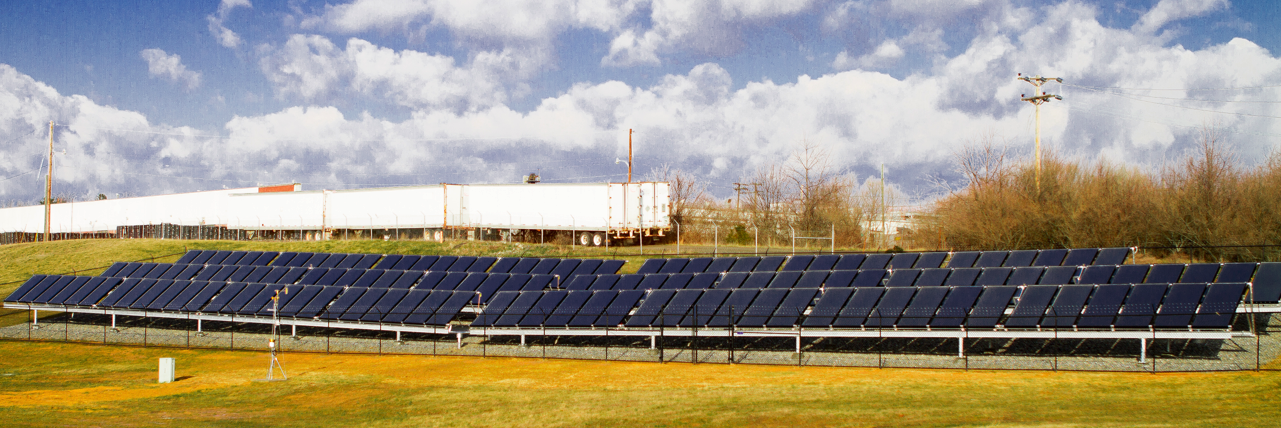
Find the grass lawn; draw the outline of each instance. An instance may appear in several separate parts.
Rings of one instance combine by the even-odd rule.
[[[970,425],[1005,426],[1272,426],[1281,416],[1281,375],[1270,373],[1151,374],[969,371],[666,364],[495,358],[284,354],[281,359],[291,377],[287,382],[261,383],[268,363],[266,353],[121,347],[0,341],[0,411],[6,426],[88,425],[101,426],[165,425],[318,426],[477,426],[679,426],[698,425],[905,426]],[[176,357],[179,382],[157,385],[157,358]]]

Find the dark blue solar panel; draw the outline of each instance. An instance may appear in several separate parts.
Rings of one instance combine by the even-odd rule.
[[[1258,263],[1227,263],[1222,266],[1216,279],[1215,282],[1250,282]]]
[[[1038,284],[1038,282],[1045,270],[1045,267],[1016,267],[1007,279],[1005,285],[1029,285]]]
[[[591,288],[591,284],[598,278],[594,275],[576,275],[563,287],[567,290],[587,290]]]
[[[564,297],[560,302],[551,312],[550,316],[544,321],[544,325],[551,327],[566,327],[584,305],[592,296],[593,292],[586,290],[575,290],[571,291],[566,291]]]
[[[1247,283],[1216,283],[1210,284],[1192,322],[1193,328],[1225,328],[1229,327],[1243,295],[1247,290]]]
[[[794,287],[801,277],[803,272],[795,271],[790,271],[788,272],[777,272],[774,277],[766,287],[767,288],[785,288],[789,289]]]
[[[751,274],[744,272],[730,272],[722,274],[720,279],[713,288],[720,289],[734,289],[741,288],[743,284]]]
[[[590,284],[589,289],[594,291],[601,290],[610,290],[615,289],[616,285],[621,279],[620,275],[613,274],[609,275],[595,275],[596,279]]]
[[[627,290],[616,292],[618,293],[605,309],[604,314],[598,317],[592,325],[604,327],[619,325],[640,299],[646,295],[646,292],[641,290]]]
[[[538,300],[525,316],[516,325],[520,327],[537,327],[545,325],[546,320],[553,315],[553,313],[569,292],[561,290],[545,292]]]
[[[666,289],[678,289],[676,290],[685,289],[689,283],[694,278],[694,274],[672,274],[663,284],[661,288]]]
[[[349,285],[357,278],[353,277],[348,277],[349,270],[342,268],[332,268],[315,283],[318,285],[336,285],[338,286]],[[343,284],[341,280],[345,277],[349,278],[347,284]],[[357,274],[356,277],[357,277],[364,272],[357,270]]]
[[[190,281],[181,281],[163,280],[162,283],[163,291],[157,295],[147,303],[144,308],[148,310],[158,311],[163,309],[170,301],[174,299],[193,283]],[[168,282],[168,285],[163,283]]]
[[[155,278],[159,279],[175,279],[175,277],[190,265],[179,265],[175,264],[173,265],[168,265],[164,272]]]
[[[314,268],[321,267],[322,263],[329,259],[334,254],[324,253],[312,253],[308,258],[300,263],[299,262],[300,257],[291,262],[299,267],[310,267]],[[301,257],[304,253],[300,253]]]
[[[1183,283],[1206,283],[1213,282],[1217,275],[1220,265],[1218,264],[1201,263],[1188,265],[1179,281]]]
[[[1146,277],[1151,265],[1123,265],[1117,267],[1115,272],[1109,282],[1116,284],[1127,284],[1142,283]]]
[[[570,275],[572,276],[587,275],[594,275],[599,268],[603,261],[592,259],[587,260],[581,260],[580,262]]]
[[[506,291],[521,291],[532,277],[532,275],[526,274],[508,274],[510,275],[506,281],[500,286],[498,290],[499,292]]]
[[[94,277],[77,291],[66,299],[63,303],[69,305],[80,305],[80,302],[88,296],[109,278],[103,277]]]
[[[688,289],[708,289],[712,288],[720,277],[720,273],[696,273],[686,287]]]
[[[644,290],[660,289],[670,276],[665,274],[649,274],[644,276],[644,278],[637,287],[637,289]]]
[[[874,287],[883,285],[883,281],[887,275],[888,271],[881,269],[869,269],[865,270],[860,270],[858,274],[854,279],[852,283],[853,287]]]
[[[56,281],[42,292],[37,295],[32,301],[34,303],[48,304],[52,302],[55,297],[69,286],[76,282],[77,279],[87,277],[63,276]]]
[[[444,312],[443,316],[453,316],[448,314],[449,308],[444,306],[449,300],[454,297],[455,293],[447,290],[436,290],[429,291],[427,297],[402,320],[403,324],[427,324],[428,322],[437,318],[437,314]],[[494,315],[484,317],[488,320],[492,320],[496,321],[506,307],[501,300],[509,293],[504,293],[497,296],[493,299],[492,303],[497,303],[494,308]],[[510,293],[513,298],[519,294],[515,292]]]
[[[258,292],[249,298],[243,306],[236,311],[240,315],[252,315],[256,314],[270,316],[272,308],[272,302],[271,298],[276,295],[277,291],[282,289],[286,286],[282,284],[262,284],[263,286]],[[288,295],[281,292],[280,297],[283,301],[287,301]]]
[[[482,301],[487,303],[499,290],[502,286],[511,276],[510,274],[500,273],[489,273],[476,289],[477,292],[480,293]],[[583,277],[587,278],[591,277]]]
[[[958,328],[966,321],[966,315],[970,312],[979,296],[986,289],[979,287],[955,287],[949,293],[940,306],[934,318],[930,323],[931,328]]]
[[[187,250],[184,254],[179,260],[174,263],[181,264],[188,264],[192,263],[192,260],[199,256],[202,250]],[[112,276],[110,275],[103,275],[106,276]]]
[[[735,324],[741,327],[764,327],[770,316],[777,310],[779,305],[789,292],[787,289],[766,289],[761,291],[738,319]]]
[[[1113,325],[1113,321],[1116,315],[1121,309],[1121,305],[1125,297],[1129,293],[1131,285],[1110,284],[1108,285],[1101,285],[1096,288],[1091,298],[1082,313],[1077,325],[1083,327],[1109,327]]]
[[[768,256],[762,258],[753,269],[754,272],[774,272],[778,270],[786,259],[784,256]]]
[[[778,306],[776,310],[766,323],[766,327],[792,327],[800,324],[800,317],[810,305],[819,291],[817,288],[796,288],[790,290],[788,294]]]
[[[150,287],[135,300],[127,306],[131,309],[145,309],[163,293],[175,283],[171,280],[156,280]]]
[[[619,270],[627,261],[621,260],[604,260],[601,265],[593,274],[617,274]]]
[[[736,289],[732,290],[725,290],[731,292],[721,305],[719,309],[713,314],[702,324],[711,327],[727,327],[735,323],[738,318],[748,309],[759,292],[759,289]]]
[[[858,270],[866,257],[864,254],[845,254],[847,255],[842,255],[832,270]]]
[[[203,312],[214,313],[230,313],[229,308],[235,301],[236,297],[243,292],[248,284],[244,283],[227,283],[209,303],[203,310]],[[228,312],[222,312],[227,309]]]
[[[322,311],[315,316],[324,319],[337,319],[352,307],[366,291],[373,289],[371,288],[359,288],[349,287],[344,289],[339,287],[335,287],[343,290],[332,303]]]
[[[516,258],[505,257],[503,258],[499,258],[492,268],[490,269],[489,273],[509,273],[511,269],[515,266],[520,259]]]
[[[141,280],[137,278],[125,278],[122,282],[112,289],[100,301],[98,305],[104,307],[114,307],[117,302],[130,292],[132,288],[136,287]],[[62,277],[52,276],[45,280],[50,282],[50,285]],[[31,298],[24,298],[19,301],[25,303],[31,301],[35,296]],[[33,290],[33,292],[42,292],[43,290]]]
[[[533,268],[540,263],[541,259],[535,258],[522,258],[510,269],[509,273],[518,274],[529,274]]]
[[[1107,265],[1122,265],[1130,254],[1130,248],[1126,247],[1122,247],[1118,248],[1106,248],[1099,251],[1092,264]]]
[[[181,292],[167,303],[162,309],[166,311],[183,311],[191,301],[211,284],[204,281],[190,281],[188,286]],[[90,303],[83,303],[86,300],[82,298],[82,304],[92,304]],[[91,295],[85,298],[87,299],[93,296]]]
[[[873,311],[886,290],[912,290],[910,289],[891,289],[875,287],[854,288],[854,293],[849,299],[839,313],[832,325],[836,327],[857,327],[865,325],[868,317]]]
[[[335,268],[349,255],[345,254],[325,254],[325,257],[316,262],[309,260],[309,264],[317,268]]]
[[[925,287],[921,288],[911,287],[901,287],[897,288],[887,288],[885,293],[870,314],[869,313],[865,324],[873,327],[889,327],[895,325],[899,317],[908,305],[913,295],[919,290],[940,290],[946,292],[946,289],[937,287]]]
[[[1047,267],[1037,284],[1044,285],[1064,285],[1072,283],[1078,269],[1076,266],[1055,266],[1051,267]]]
[[[392,270],[367,270],[352,286],[363,288],[373,287],[380,288],[390,288],[399,277],[403,275],[406,271]],[[439,276],[443,277],[443,273]]]
[[[261,252],[255,259],[254,261],[249,264],[259,266],[268,266],[276,258],[281,254],[278,252]]]
[[[402,255],[390,254],[385,256],[373,267],[376,269],[387,270],[391,269],[406,256]],[[411,256],[414,257],[419,257],[417,256]]]
[[[913,267],[920,269],[927,269],[940,268],[947,257],[948,254],[944,252],[933,252],[929,253],[922,253],[917,260]]]
[[[969,252],[957,252],[952,254],[946,266],[949,268],[969,268],[974,266],[974,264],[978,259],[981,253],[976,251],[971,251]]]
[[[1080,248],[1069,250],[1069,251],[1063,261],[1063,266],[1080,266],[1093,264],[1094,259],[1098,252],[1098,249],[1094,248]]]
[[[521,292],[517,297],[506,309],[491,325],[498,327],[512,327],[516,326],[518,322],[533,310],[536,303],[544,294],[541,292]]]
[[[659,316],[655,318],[653,326],[674,327],[679,326],[682,320],[691,315],[693,307],[705,290],[700,289],[696,290],[683,289],[678,291],[671,299],[662,310]]]
[[[142,263],[137,269],[128,275],[128,277],[147,278],[147,275],[159,265],[155,263]]]
[[[983,273],[984,269],[976,268],[957,268],[952,270],[944,285],[949,286],[969,286],[973,285],[980,275]]]
[[[775,275],[775,272],[752,272],[739,288],[765,288],[773,279]]]
[[[391,289],[371,288],[365,291],[344,313],[336,318],[344,321],[359,321],[367,312],[376,312],[375,304]],[[352,291],[349,288],[348,292]]]
[[[262,308],[274,293],[274,288],[284,287],[284,284],[268,284],[248,283],[245,287],[228,305],[223,307],[220,313],[230,313],[244,315],[250,315]]]
[[[580,260],[574,259],[565,259],[560,261],[549,274],[561,276],[562,281],[568,280],[570,276],[581,262]]]
[[[126,266],[129,264],[125,262],[115,262],[110,266],[101,274],[98,276],[109,277],[116,276],[117,273]],[[187,253],[190,254],[195,251],[194,250]]]
[[[972,266],[978,268],[1000,267],[1009,253],[1008,251],[986,251],[981,253],[979,257]]]
[[[685,317],[679,320],[679,326],[685,327],[704,326],[712,319],[721,305],[729,296],[733,292],[730,290],[715,290],[709,289],[703,291],[698,297],[696,302],[690,306],[688,311]]]
[[[359,319],[363,322],[380,322],[392,315],[393,310],[399,303],[410,291],[406,289],[388,289],[386,293],[375,302],[370,310],[367,311],[365,315]]]
[[[369,269],[373,268],[378,261],[383,257],[377,254],[362,254],[364,255],[359,255],[360,257],[351,268],[358,269]]]
[[[141,279],[131,290],[115,303],[114,307],[126,308],[138,300],[156,284],[157,280],[153,279]],[[52,286],[44,293],[38,301],[44,301],[48,298],[47,293],[54,292],[66,285],[61,280]],[[68,283],[71,277],[67,277]]]
[[[494,264],[498,259],[494,257],[478,257],[474,263],[466,269],[467,272],[479,272],[483,273],[488,271]]]
[[[1018,288],[1014,286],[996,286],[994,287],[982,287],[983,291],[970,313],[969,317],[965,323],[968,328],[993,328],[1000,320]]]
[[[537,291],[549,288],[552,284],[554,279],[551,275],[541,274],[534,274],[522,288],[523,291]]]
[[[322,267],[310,268],[307,273],[298,281],[298,284],[303,285],[316,285],[325,275],[329,273],[331,269]],[[226,278],[210,278],[213,280],[221,280]],[[333,285],[331,284],[321,284],[324,285]]]
[[[353,269],[348,269],[344,272],[332,283],[326,284],[323,278],[320,285],[350,286],[354,284],[367,274],[370,270],[359,269],[351,268]]]
[[[1032,265],[1033,266],[1041,266],[1045,267],[1056,266],[1062,266],[1064,259],[1068,253],[1068,250],[1064,249],[1046,249],[1039,252]]]
[[[1013,268],[1005,267],[985,268],[972,285],[985,286],[994,286],[1006,284],[1009,277],[1013,273]]]
[[[703,270],[706,272],[711,272],[715,273],[726,272],[730,269],[737,260],[737,258],[731,257],[721,257],[717,258],[714,258],[709,266]]]
[[[814,256],[810,255],[795,255],[790,257],[781,269],[783,271],[805,271],[814,259]]]
[[[430,292],[429,290],[398,290],[407,293],[399,299],[398,303],[385,315],[381,321],[385,323],[402,323],[426,298]]]
[[[221,282],[208,282],[206,286],[193,297],[181,310],[191,312],[203,312],[203,308],[208,305],[213,305],[212,299],[227,286],[227,283]],[[199,283],[204,281],[194,281]],[[125,285],[122,282],[121,286]]]
[[[288,290],[288,300],[279,306],[278,316],[283,317],[297,317],[304,308],[326,288],[322,286],[291,286]],[[264,308],[269,310],[269,307]]]
[[[1066,328],[1075,325],[1078,317],[1081,313],[1086,302],[1095,287],[1091,285],[1069,285],[1061,287],[1052,304],[1048,309],[1042,325],[1046,327],[1052,327]]]
[[[886,283],[886,286],[897,287],[903,287],[912,286],[916,281],[921,272],[921,269],[899,269],[892,272],[889,279]]]
[[[425,271],[430,270],[437,270],[444,271],[446,266],[453,263],[441,262],[442,256],[427,255],[427,256],[408,257],[402,258],[401,262],[397,262],[397,267],[407,264],[405,259],[409,259],[410,264],[401,270]],[[441,264],[443,268],[437,269],[433,269],[437,264]]]
[[[820,271],[806,271],[796,283],[795,288],[818,288],[823,287],[823,284],[830,272],[825,270]]]
[[[463,256],[458,258],[454,263],[449,266],[448,271],[455,272],[467,272],[471,265],[475,263],[477,259],[476,257],[467,256]]]
[[[665,261],[658,271],[658,273],[668,274],[680,273],[688,262],[688,259],[680,258],[673,258]]]
[[[1148,327],[1152,325],[1153,318],[1168,288],[1167,284],[1138,284],[1133,286],[1116,320],[1116,327]]]
[[[488,277],[488,273],[478,272],[466,273],[467,274],[466,278],[455,287],[455,291],[470,292],[475,292],[479,287]]]
[[[58,305],[62,305],[74,294],[82,289],[89,281],[91,277],[83,276],[79,276],[74,278],[71,282],[60,291],[54,295],[49,299],[48,303]]]
[[[1017,250],[1015,251],[1011,251],[1004,261],[1003,261],[1001,266],[1006,267],[1024,267],[1031,266],[1033,262],[1038,254],[1038,250]]]
[[[941,268],[927,268],[921,270],[921,274],[916,279],[914,285],[919,286],[942,286],[952,271],[951,269]]]
[[[198,280],[204,281],[208,280],[220,271],[223,267],[215,265],[211,265],[203,268],[193,279]]]
[[[205,264],[216,265],[221,265],[226,258],[231,255],[231,251],[218,251],[204,262]]]
[[[172,279],[170,278],[164,278],[165,273],[172,269],[176,269],[176,265],[168,264],[159,264],[149,272],[145,277],[153,279]],[[177,268],[178,272],[182,268]]]
[[[6,298],[5,301],[10,302],[24,302],[23,297],[34,289],[42,282],[52,277],[48,275],[33,275]]]
[[[273,260],[269,266],[280,266],[285,267],[289,265],[299,254],[295,252],[282,252],[277,258]],[[197,259],[196,263],[204,263],[198,259]]]
[[[248,254],[244,251],[232,251],[227,257],[220,262],[220,264],[227,265],[241,265],[240,261]]]
[[[194,258],[189,261],[190,264],[204,264],[212,257],[217,254],[217,250],[201,250]]]
[[[1192,319],[1206,289],[1206,284],[1202,283],[1171,284],[1153,322],[1153,326],[1157,328],[1186,328],[1192,326]]]
[[[142,263],[132,262],[128,263],[112,276],[124,278],[131,277],[132,273],[142,266]]]
[[[441,271],[449,271],[451,266],[459,260],[459,257],[455,256],[440,256],[437,260],[424,270]],[[416,263],[416,266],[421,266],[425,263],[419,262],[421,263]]]
[[[455,290],[466,278],[468,274],[464,272],[448,272],[433,289],[442,290]],[[394,283],[393,288],[408,288],[406,287],[397,287]],[[401,282],[399,279],[397,283]]]
[[[924,287],[919,289],[908,305],[903,311],[899,319],[894,325],[905,327],[923,327],[928,325],[939,308],[943,300],[950,291],[950,287]]]
[[[647,274],[658,273],[667,262],[667,259],[647,259],[642,265],[637,272],[639,274]]]
[[[819,255],[815,257],[806,270],[811,270],[824,271],[833,270],[837,262],[841,259],[841,255],[830,254],[828,255]]]
[[[919,257],[919,253],[901,253],[893,255],[893,256],[889,263],[889,267],[892,269],[908,269],[913,267]]]
[[[521,293],[514,291],[503,291],[495,294],[488,302],[486,306],[477,316],[471,325],[473,328],[478,327],[491,327],[502,315]]]
[[[1152,265],[1144,282],[1147,283],[1175,283],[1179,281],[1185,266],[1181,264],[1164,264],[1160,265]]]
[[[1046,311],[1049,304],[1059,288],[1058,286],[1037,286],[1025,286],[1014,309],[1004,323],[1004,327],[1017,327],[1022,328],[1039,326],[1042,318]]]
[[[568,327],[585,327],[592,326],[598,317],[604,313],[609,304],[619,293],[606,290],[591,291],[590,297],[567,323]]]
[[[470,304],[473,304],[475,300],[471,293],[463,292],[454,292],[435,312],[432,317],[428,318],[425,323],[429,325],[434,325],[441,326],[448,325],[461,311],[465,307]]]
[[[761,257],[739,257],[727,272],[751,272],[756,265],[761,261]]]
[[[828,288],[818,300],[809,314],[801,324],[806,327],[830,327],[845,304],[856,289],[852,288]]]
[[[877,269],[883,269],[887,268],[889,262],[893,255],[891,254],[868,254],[865,258],[862,264],[859,268],[860,270]]]
[[[407,271],[400,275],[388,288],[406,289],[414,287],[417,282],[424,277],[424,273],[417,271]],[[447,275],[442,280],[442,284],[451,277]],[[377,289],[382,287],[373,287]]]
[[[694,258],[689,260],[685,265],[681,272],[684,273],[704,273],[711,264],[713,260],[712,258]]]
[[[333,265],[326,267],[331,267],[343,269],[352,269],[356,263],[358,261],[364,256],[360,254],[341,254],[326,260],[326,265]]]
[[[551,259],[549,258],[540,260],[538,264],[531,269],[529,273],[538,275],[539,274],[550,274],[555,267],[560,263],[560,259]]]

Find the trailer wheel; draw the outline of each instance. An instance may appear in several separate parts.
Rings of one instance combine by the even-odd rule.
[[[592,237],[592,246],[601,246],[605,244],[606,236],[602,233],[596,233],[591,235]]]
[[[592,245],[593,238],[593,234],[589,232],[585,232],[583,233],[579,233],[577,237],[578,243],[581,246],[588,246]]]
[[[443,242],[443,231],[439,230],[435,230],[433,234],[434,236],[434,240],[437,242]]]

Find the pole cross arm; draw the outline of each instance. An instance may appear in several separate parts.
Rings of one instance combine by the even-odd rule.
[[[1043,103],[1048,102],[1052,100],[1062,100],[1062,96],[1051,94],[1044,94],[1044,95],[1025,97],[1020,100],[1037,103]]]

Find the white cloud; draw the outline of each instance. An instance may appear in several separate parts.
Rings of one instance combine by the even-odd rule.
[[[837,69],[844,70],[857,68],[866,69],[878,69],[892,66],[905,55],[905,51],[894,41],[888,40],[879,45],[872,53],[855,58],[850,57],[846,50],[839,53],[833,62],[832,66]]]
[[[768,1],[762,0],[654,0],[651,4],[651,28],[641,33],[639,28],[631,28],[617,34],[611,43],[608,55],[602,59],[601,64],[606,66],[621,67],[658,64],[660,53],[667,50],[683,50],[716,56],[730,55],[741,50],[746,44],[741,33],[745,26],[766,24],[776,19],[795,15],[812,7],[813,0]]]
[[[225,26],[224,23],[231,11],[238,7],[253,8],[249,0],[222,0],[215,14],[207,15],[208,27],[209,31],[219,42],[223,46],[229,48],[235,48],[241,43],[241,39],[236,33]]]
[[[173,82],[183,84],[189,90],[199,87],[201,83],[201,73],[187,69],[181,62],[180,56],[176,54],[171,55],[160,49],[153,48],[140,51],[140,57],[148,63],[148,71],[151,76],[167,79]]]
[[[1206,13],[1228,7],[1228,0],[1162,0],[1141,17],[1134,25],[1132,29],[1140,33],[1153,33],[1168,23],[1191,17],[1199,16]]]

